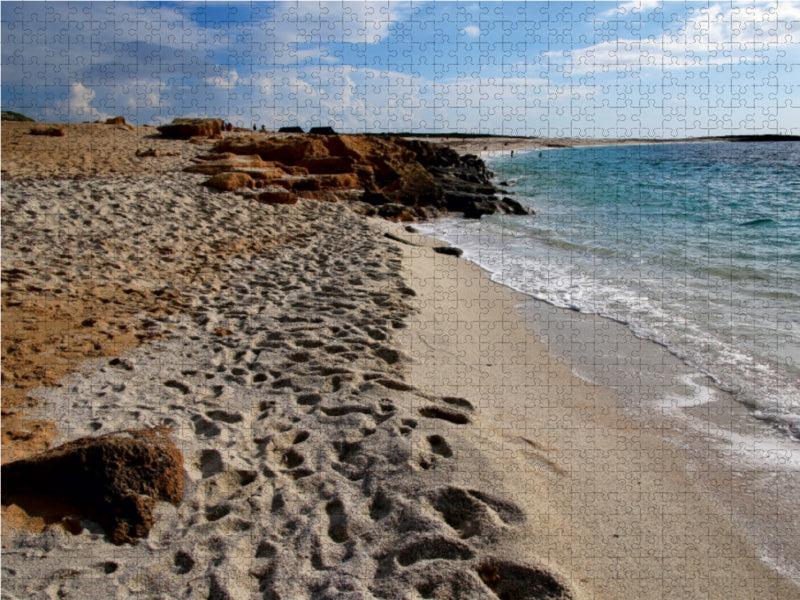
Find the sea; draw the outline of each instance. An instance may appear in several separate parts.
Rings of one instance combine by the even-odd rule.
[[[501,192],[534,209],[534,216],[485,216],[480,220],[446,218],[422,224],[421,231],[462,248],[465,257],[488,271],[494,280],[554,306],[622,324],[639,339],[654,341],[737,400],[746,416],[768,423],[785,439],[800,443],[800,142],[700,142],[594,146],[494,153],[483,156]]]

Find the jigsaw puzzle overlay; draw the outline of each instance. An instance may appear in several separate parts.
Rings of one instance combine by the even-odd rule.
[[[800,194],[800,5],[794,2],[436,2],[2,3],[2,594],[4,598],[719,598],[800,598],[800,367],[800,221],[796,204]]]

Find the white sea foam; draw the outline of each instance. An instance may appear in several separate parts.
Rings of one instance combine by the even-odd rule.
[[[800,222],[791,201],[800,187],[800,178],[779,166],[800,154],[800,143],[760,149],[754,144],[677,145],[570,149],[492,158],[489,163],[497,179],[513,183],[508,190],[538,211],[534,217],[487,217],[480,222],[446,219],[423,225],[422,230],[462,248],[465,256],[487,270],[496,281],[557,306],[604,316],[628,325],[637,336],[656,341],[706,375],[792,437],[797,437],[800,412],[800,337],[795,333],[800,316],[796,298],[800,291]],[[771,186],[756,185],[769,179]]]

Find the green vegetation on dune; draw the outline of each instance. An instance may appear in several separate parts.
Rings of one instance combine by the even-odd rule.
[[[2,111],[0,118],[0,120],[5,121],[14,121],[31,122],[35,120],[16,112],[12,111]]]

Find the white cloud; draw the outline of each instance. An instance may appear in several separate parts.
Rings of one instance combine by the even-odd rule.
[[[240,78],[236,70],[232,69],[222,69],[219,72],[204,78],[204,83],[208,86],[228,88],[232,88],[240,84],[244,84],[248,83],[244,79]]]
[[[68,114],[71,118],[79,120],[103,120],[111,117],[111,115],[100,111],[91,105],[92,100],[94,99],[96,94],[93,89],[88,88],[79,82],[73,82],[70,86],[69,94],[67,100],[56,103],[58,111]]]
[[[464,27],[461,31],[462,34],[472,37],[479,37],[481,34],[481,29],[477,26],[472,25],[470,26]]]
[[[621,38],[566,52],[552,52],[544,54],[554,63],[563,64],[565,76],[575,76],[593,73],[614,72],[619,73],[640,71],[644,69],[660,70],[702,68],[717,65],[761,64],[765,60],[772,60],[776,51],[787,49],[800,50],[800,4],[788,3],[741,6],[706,5],[692,13],[678,32],[634,39]]]
[[[273,15],[263,31],[264,38],[270,42],[278,42],[286,44],[298,44],[315,42],[362,43],[371,44],[378,43],[387,36],[392,25],[399,20],[404,9],[396,4],[359,2],[325,3],[282,2],[275,5]]]

